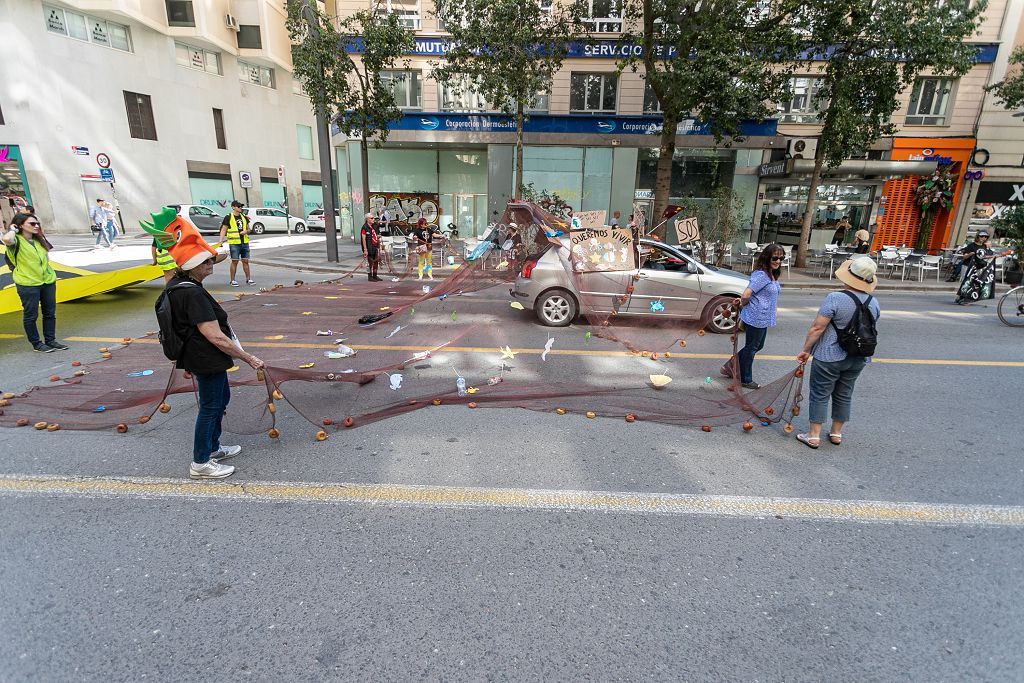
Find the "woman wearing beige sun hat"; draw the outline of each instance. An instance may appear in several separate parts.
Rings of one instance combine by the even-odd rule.
[[[829,293],[824,299],[808,333],[804,346],[797,359],[803,365],[813,354],[813,361],[810,374],[808,408],[810,425],[807,434],[797,434],[798,440],[813,449],[819,448],[822,425],[828,416],[830,400],[832,423],[827,437],[832,444],[840,445],[842,441],[842,427],[849,420],[854,384],[870,358],[849,354],[839,342],[839,331],[847,328],[857,315],[870,315],[876,324],[881,312],[878,303],[871,295],[877,285],[876,264],[871,258],[862,256],[845,261],[836,271],[836,278],[845,285],[843,290]]]
[[[855,240],[854,244],[855,248],[855,253],[862,254],[867,254],[870,249],[870,241],[871,241],[869,232],[865,229],[860,229],[855,234]]]

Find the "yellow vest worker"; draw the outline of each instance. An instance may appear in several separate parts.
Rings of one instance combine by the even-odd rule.
[[[231,211],[222,221],[220,233],[220,241],[228,243],[231,261],[230,268],[230,286],[239,286],[236,277],[238,263],[241,261],[247,285],[254,285],[255,283],[251,276],[249,259],[250,255],[249,234],[249,219],[243,212],[243,204],[236,200],[231,203]]]

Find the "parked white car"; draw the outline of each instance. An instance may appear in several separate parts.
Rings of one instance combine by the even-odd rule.
[[[307,217],[307,228],[311,231],[326,231],[324,214],[324,209],[314,209]],[[340,230],[340,215],[338,209],[334,209],[336,230]]]
[[[249,207],[242,210],[250,220],[250,232],[256,236],[265,232],[287,232],[287,225],[289,218],[292,232],[296,234],[304,233],[307,228],[307,221],[302,218],[287,215],[282,209]]]

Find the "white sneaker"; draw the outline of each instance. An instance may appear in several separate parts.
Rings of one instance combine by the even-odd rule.
[[[238,282],[234,280],[230,280],[229,283],[230,286],[236,287],[240,286]]]
[[[225,478],[233,474],[235,467],[230,465],[222,465],[212,460],[206,463],[200,464],[193,462],[190,467],[189,476],[193,479],[216,479]]]
[[[255,281],[252,279],[248,279],[246,282],[247,285],[251,285],[250,286],[255,284]]]
[[[221,445],[218,450],[211,454],[211,459],[217,459],[218,461],[238,455],[243,448],[239,445],[233,445],[229,446]]]

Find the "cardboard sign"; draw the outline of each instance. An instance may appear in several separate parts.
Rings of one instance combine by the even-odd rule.
[[[675,226],[678,241],[679,245],[701,240],[698,224],[697,217],[691,217],[677,220]]]
[[[601,272],[634,270],[636,266],[634,245],[631,231],[626,228],[615,229],[602,227],[571,231],[571,261],[575,272]]]
[[[599,228],[605,226],[606,210],[596,210],[594,211],[582,211],[573,213],[574,225],[578,218],[580,228]]]

